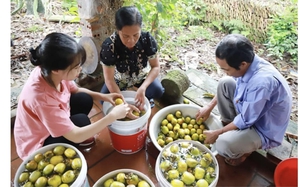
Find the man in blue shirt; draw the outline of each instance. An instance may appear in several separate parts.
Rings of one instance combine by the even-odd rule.
[[[225,162],[234,166],[241,164],[253,151],[260,149],[269,149],[281,145],[287,126],[289,122],[292,104],[292,94],[286,80],[273,65],[255,54],[252,43],[245,37],[238,34],[229,34],[223,38],[217,46],[215,54],[217,62],[221,69],[228,75],[220,80],[218,86],[216,95],[208,105],[200,109],[196,116],[197,120],[201,118],[205,121],[209,116],[213,108],[217,105],[219,110],[224,127],[220,129],[204,131],[206,138],[205,143],[216,143],[216,148],[219,154],[225,157]]]

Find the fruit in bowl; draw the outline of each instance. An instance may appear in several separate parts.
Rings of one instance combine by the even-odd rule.
[[[163,148],[158,157],[156,163],[155,170],[156,176],[161,185],[166,187],[183,186],[190,187],[188,186],[199,187],[209,187],[216,186],[218,180],[219,174],[219,168],[218,163],[215,157],[211,151],[205,146],[199,142],[188,140],[178,140],[169,144]]]
[[[140,172],[136,170],[130,169],[119,169],[110,172],[101,177],[94,185],[93,187],[156,187],[153,183],[147,176]]]
[[[16,187],[31,186],[41,187],[48,186],[56,186],[65,185],[73,187],[81,186],[85,178],[86,178],[87,168],[85,160],[81,152],[75,147],[68,144],[57,144],[48,145],[41,148],[36,151],[26,159],[23,162],[18,169],[14,179],[14,183]]]
[[[197,121],[196,118],[196,114],[200,108],[199,106],[195,105],[178,104],[174,104],[166,107],[158,111],[153,117],[149,125],[149,132],[150,138],[152,142],[160,152],[165,146],[174,141],[181,139],[198,141],[204,144],[205,136],[203,133],[204,130],[209,129],[218,129],[222,127],[220,120],[213,114],[203,123],[201,119]],[[216,151],[214,143],[213,145],[205,145],[212,150],[216,156]]]

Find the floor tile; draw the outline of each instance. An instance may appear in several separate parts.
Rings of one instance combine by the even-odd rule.
[[[218,161],[219,167],[219,179],[217,185],[218,186],[247,186],[251,181],[254,175],[253,170],[249,168],[245,168],[246,163],[248,162],[246,158],[246,160],[245,162],[238,166],[231,166],[225,163],[224,158],[223,156],[217,155],[216,157]]]
[[[143,149],[138,152],[133,154],[127,154],[129,155],[118,153],[120,152],[115,151],[108,157],[106,157],[96,164],[96,165],[89,169],[88,174],[92,179],[95,182],[104,175],[114,170],[121,169],[132,169],[137,170],[143,173],[147,176],[152,180],[154,184],[158,184],[154,173],[153,174],[153,170],[149,169],[149,163],[147,163],[145,149]]]
[[[101,117],[102,119],[104,115],[103,112],[101,112],[91,117],[90,118],[91,123],[93,123],[101,119]]]
[[[272,184],[268,181],[259,175],[255,175],[253,179],[248,186],[251,187],[271,187],[274,185]]]
[[[93,107],[91,110],[88,116],[90,118],[102,112],[102,109],[98,107],[95,103],[95,101]]]
[[[15,175],[19,167],[22,163],[23,161],[19,158],[14,160],[11,162],[11,180],[13,183],[15,176]]]
[[[114,151],[114,149],[111,144],[111,140],[109,134],[108,128],[105,128],[99,133],[95,135],[95,144],[94,144],[90,147],[79,147],[79,149],[83,154],[84,155],[88,165],[88,167],[90,167],[97,163],[100,160],[110,154]]]
[[[268,160],[260,155],[259,153],[255,152],[253,153],[252,153],[249,159],[252,160],[253,164],[255,164],[255,169],[256,173],[257,173],[272,184],[274,184],[274,173],[276,166],[273,162]]]
[[[14,137],[13,129],[11,129],[11,138],[10,136],[11,142],[11,161],[12,161],[19,158],[16,150],[16,146],[15,142]]]

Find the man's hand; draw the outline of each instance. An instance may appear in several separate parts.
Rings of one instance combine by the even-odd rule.
[[[203,133],[206,137],[204,143],[207,144],[211,144],[215,143],[220,134],[222,134],[222,129],[219,129],[215,130],[207,130],[203,131]]]
[[[199,109],[197,113],[196,114],[196,121],[197,121],[201,118],[202,118],[202,122],[206,121],[209,117],[211,112],[210,108],[206,107],[202,107],[204,108]]]

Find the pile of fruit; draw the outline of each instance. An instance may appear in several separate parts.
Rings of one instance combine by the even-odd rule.
[[[27,187],[44,187],[48,186],[59,187],[69,187],[75,181],[79,174],[82,166],[82,162],[81,159],[73,148],[67,147],[59,145],[52,149],[45,152],[34,155],[33,159],[29,160],[25,165],[25,170],[21,172],[20,176],[18,178],[18,186]]]
[[[208,152],[202,150],[191,142],[193,141],[183,141],[181,142],[174,142],[163,150],[159,163],[159,167],[165,179],[170,183],[172,187],[207,187],[214,181],[216,177],[215,168],[216,166],[213,160],[213,156]]]
[[[183,116],[181,111],[177,110],[174,114],[172,113],[167,114],[165,118],[161,121],[160,128],[160,130],[157,137],[157,143],[162,147],[176,140],[181,139],[198,141],[205,145],[210,149],[211,149],[210,144],[204,144],[204,141],[206,137],[203,133],[203,131],[208,129],[204,123],[202,123],[202,118],[200,118],[197,122],[195,118],[188,115],[184,116]]]
[[[108,187],[151,187],[149,183],[145,180],[140,178],[137,174],[135,174],[132,172],[124,173],[126,172],[121,172],[117,174],[117,175],[106,180],[105,181],[101,186]]]

